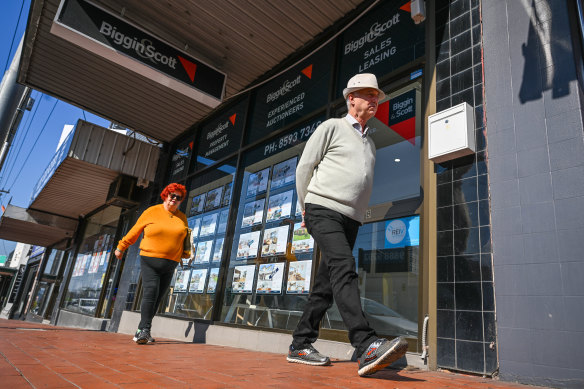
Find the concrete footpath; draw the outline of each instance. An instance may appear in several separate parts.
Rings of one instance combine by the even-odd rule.
[[[0,320],[0,388],[255,388],[493,388],[528,388],[524,386],[480,377],[442,372],[430,372],[413,369],[396,370],[389,368],[367,378],[360,378],[357,374],[356,362],[344,361],[334,361],[331,367],[313,367],[287,362],[284,355],[255,352],[241,349],[157,339],[155,343],[141,346],[135,344],[129,335],[52,326],[13,320]]]

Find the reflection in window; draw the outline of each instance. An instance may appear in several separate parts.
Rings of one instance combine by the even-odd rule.
[[[89,315],[95,315],[106,272],[110,261],[113,255],[112,249],[116,243],[114,239],[120,214],[121,208],[114,206],[109,206],[87,219],[84,235],[76,257],[73,262],[73,267],[67,292],[65,296],[63,308],[76,312]]]
[[[231,201],[233,183],[235,172],[235,159],[202,175],[197,176],[190,180],[187,187],[188,194],[187,199],[183,204],[189,227],[192,231],[191,236],[193,249],[191,258],[183,259],[183,265],[177,268],[171,287],[171,292],[162,312],[192,318],[210,319],[213,306],[222,257]]]
[[[420,157],[422,124],[420,118],[420,84],[416,83],[387,94],[385,99],[379,102],[378,110],[374,118],[369,119],[370,135],[376,146],[376,160],[372,193],[369,206],[413,198],[420,196],[420,181],[421,161]],[[346,107],[339,111],[339,116],[346,116]]]
[[[357,262],[362,307],[369,324],[381,335],[396,336],[400,335],[417,339],[419,267],[419,216],[403,218],[383,221],[364,225],[360,228],[353,253]],[[335,304],[326,314],[322,324],[323,328],[347,330]]]
[[[50,254],[47,260],[44,271],[44,275],[50,275],[55,276],[58,272],[65,253],[64,251],[60,250],[53,249]]]

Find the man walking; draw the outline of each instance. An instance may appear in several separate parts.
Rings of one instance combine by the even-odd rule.
[[[379,88],[375,75],[366,73],[352,76],[343,92],[348,108],[348,114],[343,118],[330,119],[322,123],[309,139],[299,162],[296,173],[298,199],[303,211],[303,219],[306,227],[321,249],[322,256],[309,297],[302,316],[294,333],[287,360],[291,362],[320,366],[330,364],[330,359],[317,351],[311,344],[318,338],[319,324],[328,308],[336,301],[343,320],[348,330],[349,338],[358,358],[358,375],[363,376],[372,374],[396,361],[405,354],[408,344],[402,337],[389,341],[378,337],[365,318],[361,305],[355,262],[352,253],[359,227],[362,223],[372,190],[376,148],[368,133],[367,121],[375,115],[379,100],[386,96]]]

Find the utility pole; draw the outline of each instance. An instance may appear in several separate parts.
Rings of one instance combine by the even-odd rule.
[[[31,110],[33,102],[30,98],[31,89],[17,82],[18,69],[20,62],[24,37],[23,36],[9,68],[4,75],[0,88],[0,142],[1,147],[0,152],[0,172],[2,168],[12,141],[17,130],[25,110]]]

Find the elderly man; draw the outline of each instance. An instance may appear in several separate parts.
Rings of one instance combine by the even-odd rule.
[[[390,341],[379,338],[366,320],[361,306],[355,262],[352,252],[359,228],[362,223],[372,190],[376,148],[368,133],[367,121],[375,115],[379,100],[386,96],[379,88],[374,74],[357,74],[351,78],[343,92],[348,108],[348,114],[343,118],[328,119],[316,129],[307,143],[298,165],[296,173],[298,198],[303,211],[303,221],[320,248],[322,255],[313,286],[302,316],[294,333],[287,360],[291,362],[320,366],[330,364],[330,359],[317,351],[311,344],[318,338],[319,324],[325,313],[335,300],[348,331],[350,341],[358,357],[358,375],[363,376],[372,374],[396,361],[405,354],[408,344],[402,337]]]

